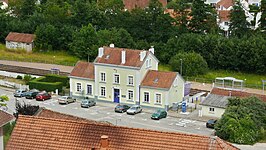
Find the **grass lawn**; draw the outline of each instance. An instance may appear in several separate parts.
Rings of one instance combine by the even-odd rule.
[[[61,51],[40,52],[36,52],[28,53],[22,50],[7,50],[3,44],[0,44],[0,60],[12,60],[16,61],[33,62],[45,63],[52,64],[56,64],[72,66],[79,60],[78,58],[70,55],[65,52]]]
[[[245,81],[245,87],[255,88],[262,89],[262,80],[266,80],[266,75],[262,75],[243,73],[234,71],[220,70],[210,70],[207,74],[203,75],[194,76],[190,77],[185,77],[183,78],[189,81],[192,81],[208,83],[212,83],[215,79],[217,77],[233,77],[237,79],[240,79]],[[160,64],[159,66],[159,70],[162,71],[172,71],[171,67],[168,65]],[[266,86],[265,87],[266,89]]]

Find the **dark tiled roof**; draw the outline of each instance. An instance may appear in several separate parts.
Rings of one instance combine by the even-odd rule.
[[[11,121],[15,119],[14,116],[4,111],[0,110],[0,127],[4,126],[6,124]]]
[[[149,6],[150,0],[123,0],[124,6],[125,4],[125,9],[130,10],[134,9],[135,8],[145,8]],[[167,0],[159,0],[163,6],[164,8],[167,4]]]
[[[228,98],[231,98],[228,96],[224,96],[213,94],[209,94],[206,98],[201,104],[201,105],[208,106],[216,107],[221,108],[226,108],[226,107],[228,103]]]
[[[6,38],[5,40],[8,41],[20,42],[27,43],[32,43],[34,40],[34,34],[28,34],[22,33],[10,32]]]
[[[79,61],[75,66],[73,70],[71,71],[70,76],[80,77],[83,78],[94,79],[94,64],[92,63],[85,62]]]
[[[169,89],[173,83],[177,75],[177,73],[175,72],[166,72],[153,70],[149,70],[144,78],[141,83],[141,86],[145,86],[159,88],[165,88]]]
[[[226,8],[227,9],[231,6],[235,5],[234,4],[234,0],[220,0],[217,4],[218,6],[222,6]]]
[[[218,88],[213,88],[211,92],[211,94],[221,95],[225,96],[229,96],[230,95],[234,97],[247,98],[245,97],[255,96],[259,98],[263,101],[266,102],[266,95],[263,95],[251,93],[241,91],[229,90],[222,89]]]
[[[101,58],[99,57],[96,58],[95,62],[98,63],[108,64],[124,66],[139,67],[141,67],[144,62],[144,61],[140,61],[140,52],[143,50],[135,50],[131,49],[119,48],[103,47],[104,49],[104,54]],[[121,63],[121,59],[122,51],[125,50],[126,52],[126,59],[125,64],[123,64]],[[145,60],[146,56],[149,55],[149,51],[146,51],[146,55],[144,59]]]
[[[93,149],[91,148],[100,149],[100,137],[104,135],[108,136],[109,144],[108,150],[126,149],[129,150],[144,150],[165,149],[200,150],[213,149],[220,150],[224,149],[229,150],[235,150],[237,148],[217,137],[213,139],[213,138],[206,136],[201,136],[197,135],[176,133],[155,131],[151,130],[130,128],[126,127],[105,125],[98,125],[85,122],[80,122],[68,120],[60,119],[38,117],[26,116],[19,116],[18,120],[7,145],[5,150],[20,150],[24,149],[31,150],[40,150],[53,149],[76,150]]]

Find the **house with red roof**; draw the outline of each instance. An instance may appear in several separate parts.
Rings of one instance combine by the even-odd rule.
[[[150,2],[150,0],[123,0],[123,3],[125,7],[125,10],[130,10],[128,11],[138,8],[143,8],[141,9],[148,7]],[[159,0],[159,2],[163,5],[161,6],[166,7],[167,3],[167,0]]]
[[[171,107],[174,102],[181,102],[184,96],[184,80],[180,74],[176,72],[168,72],[158,71],[158,60],[154,54],[154,48],[152,47],[148,50],[137,50],[122,48],[115,48],[113,43],[109,47],[100,47],[98,50],[98,56],[93,63],[83,62],[78,62],[72,71],[69,77],[70,79],[70,92],[72,96],[81,97],[88,97],[103,101],[128,104],[130,105],[137,104],[144,106],[158,108],[163,108],[167,110]]]
[[[4,130],[3,132],[3,126],[9,123],[14,120],[15,120],[15,117],[12,115],[4,111],[0,110],[0,150],[3,150],[4,148],[4,143],[3,139],[4,133],[3,134]]]
[[[27,52],[31,52],[34,46],[34,41],[35,35],[33,34],[18,33],[14,32],[10,32],[5,39],[6,43],[6,48],[11,49],[23,49],[27,51]]]

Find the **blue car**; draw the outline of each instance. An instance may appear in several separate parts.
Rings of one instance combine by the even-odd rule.
[[[24,97],[26,92],[28,91],[19,89],[15,91],[14,96],[15,97]]]

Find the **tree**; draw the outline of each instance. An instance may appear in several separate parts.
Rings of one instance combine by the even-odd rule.
[[[212,7],[209,5],[204,3],[204,0],[193,0],[192,4],[191,13],[190,12],[191,19],[189,25],[190,30],[192,30],[192,32],[204,34],[202,33],[217,33],[218,29],[218,27],[216,21],[216,12],[213,7]]]
[[[261,7],[260,5],[261,9],[260,7],[261,10],[260,10],[262,14],[261,13],[260,26],[261,30],[265,31],[266,29],[266,0],[261,0]]]
[[[89,56],[90,60],[94,60],[97,54],[98,43],[98,39],[97,34],[94,27],[90,24],[87,26],[83,26],[79,31],[74,33],[73,36],[73,41],[70,45],[70,48],[73,53],[78,57],[82,59],[87,59]]]
[[[245,11],[243,9],[242,4],[238,1],[236,1],[233,7],[233,8],[230,13],[230,20],[229,31],[230,31],[232,36],[241,37],[246,34],[248,33],[250,24],[246,19]]]
[[[16,112],[13,114],[17,119],[18,117],[18,115],[28,115],[32,116],[33,115],[39,110],[39,106],[35,105],[27,104],[25,102],[22,104],[18,101],[16,99],[16,110],[15,108]]]
[[[173,69],[175,71],[176,71],[180,72],[181,66],[181,60],[182,62],[182,75],[187,76],[192,76],[197,75],[204,74],[208,71],[208,67],[207,63],[200,54],[198,54],[193,52],[191,53],[179,53],[172,57],[169,63]]]
[[[266,137],[266,131],[265,133],[266,125],[266,103],[255,97],[251,97],[242,99],[238,98],[232,98],[228,100],[228,105],[221,119],[220,118],[215,126],[216,134],[217,135],[221,138],[230,142],[242,144],[253,144],[259,140]]]
[[[0,106],[6,106],[5,102],[8,101],[9,101],[9,97],[5,95],[1,95],[3,96],[0,96]]]
[[[37,0],[18,0],[20,1],[14,0],[10,0],[9,3],[9,8],[12,12],[12,14],[19,17],[19,19],[24,19],[30,17],[35,11],[37,6],[36,5]]]

